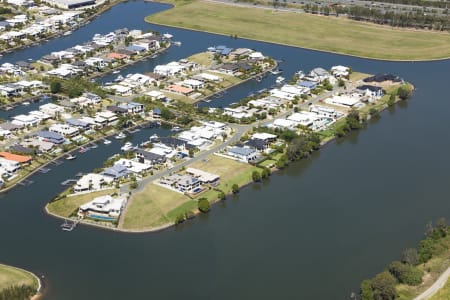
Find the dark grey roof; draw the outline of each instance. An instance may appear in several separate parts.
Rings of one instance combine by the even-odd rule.
[[[369,85],[360,85],[362,86],[358,86],[357,89],[362,91],[367,90],[369,90],[373,92],[377,92],[381,90],[382,90],[382,88],[377,86]]]
[[[155,163],[162,163],[166,161],[166,157],[165,156],[150,152],[147,151],[142,149],[138,149],[134,151],[141,156],[146,160],[148,160]]]
[[[398,82],[402,81],[401,78],[392,74],[376,74],[376,75],[368,77],[362,80],[365,82],[378,82],[389,81]]]
[[[66,122],[67,124],[78,127],[84,127],[82,128],[89,127],[89,124],[85,122],[78,119],[72,118],[71,119],[67,119]]]
[[[233,147],[233,148],[229,150],[229,152],[240,155],[242,155],[246,156],[255,152],[255,149],[247,148],[237,147]]]
[[[250,148],[255,148],[258,150],[263,150],[267,148],[268,142],[265,141],[260,139],[255,139],[253,138],[249,140],[244,144],[247,146],[252,147]]]
[[[108,105],[106,109],[112,112],[121,114],[122,113],[126,113],[128,112],[127,109],[114,105]]]
[[[186,141],[177,138],[169,137],[160,137],[160,143],[161,143],[174,148],[181,146],[183,146],[187,149],[193,149],[197,148],[195,146],[190,144]]]
[[[237,64],[231,63],[225,63],[221,65],[220,68],[224,70],[235,71],[239,69],[239,66]]]
[[[117,178],[123,177],[128,175],[130,172],[125,166],[118,164],[117,164],[105,169],[101,174],[103,175],[112,177]]]
[[[34,154],[34,149],[30,149],[32,148],[25,147],[19,144],[15,144],[17,145],[12,145],[10,148],[11,151],[22,154]]]
[[[47,139],[53,142],[56,142],[61,143],[64,141],[64,137],[61,135],[57,133],[48,131],[39,131],[35,134],[38,136],[42,138]]]

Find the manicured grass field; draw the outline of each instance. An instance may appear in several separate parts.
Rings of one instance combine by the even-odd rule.
[[[229,35],[236,35],[240,37],[277,43],[319,50],[372,58],[392,60],[423,60],[445,58],[450,57],[450,34],[446,32],[441,33],[435,32],[416,31],[407,29],[400,29],[354,21],[344,18],[317,16],[313,15],[254,8],[247,8],[196,0],[187,1],[171,0],[165,2],[176,4],[174,8],[154,15],[148,16],[145,21],[153,23]]]
[[[0,264],[0,291],[4,289],[13,285],[24,285],[37,286],[37,280],[29,273],[17,268]]]
[[[149,229],[157,227],[167,223],[172,223],[177,213],[172,211],[181,205],[185,205],[193,200],[184,195],[154,184],[150,184],[145,187],[145,189],[133,195],[128,206],[122,227],[123,229],[140,230]]]
[[[92,200],[96,197],[113,194],[117,190],[113,189],[107,189],[109,190],[104,190],[96,192],[84,194],[78,196],[66,197],[60,200],[55,201],[48,204],[47,207],[48,211],[62,217],[68,217],[80,206]]]

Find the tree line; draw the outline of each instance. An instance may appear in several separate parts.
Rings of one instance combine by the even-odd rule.
[[[28,285],[14,285],[0,291],[0,300],[27,300],[31,298],[37,292],[35,287]]]
[[[391,10],[380,9],[372,7],[356,6],[344,6],[336,5],[332,7],[306,4],[304,8],[305,11],[313,14],[334,15],[345,15],[349,18],[354,20],[363,21],[384,25],[389,25],[395,27],[411,27],[425,29],[431,29],[441,31],[450,30],[450,19],[448,15],[426,14],[421,10],[401,12],[395,12]]]
[[[397,298],[398,294],[396,288],[396,284],[404,284],[410,286],[416,286],[421,284],[424,273],[418,266],[427,262],[433,257],[439,255],[447,250],[447,245],[443,243],[443,239],[448,236],[449,230],[446,220],[442,218],[437,221],[434,227],[431,223],[427,224],[425,235],[425,239],[421,240],[417,248],[410,248],[403,251],[401,259],[390,263],[384,271],[378,274],[373,278],[364,280],[361,284],[360,291],[361,300],[392,300]]]

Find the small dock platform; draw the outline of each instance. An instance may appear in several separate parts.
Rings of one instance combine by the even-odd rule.
[[[80,221],[78,218],[77,220],[71,221],[65,220],[63,224],[60,225],[61,229],[65,231],[73,231],[76,227]]]
[[[78,181],[75,179],[68,179],[66,180],[62,182],[61,181],[61,185],[65,186],[73,183],[75,183]]]
[[[37,171],[44,174],[49,172],[51,169],[49,168],[41,168]]]

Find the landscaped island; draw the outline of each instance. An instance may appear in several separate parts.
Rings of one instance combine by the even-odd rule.
[[[225,198],[230,194],[237,194],[241,188],[250,183],[268,180],[271,173],[286,166],[290,162],[306,158],[324,144],[364,125],[369,118],[378,118],[381,110],[409,97],[414,87],[392,74],[378,74],[374,76],[355,72],[344,66],[335,66],[328,70],[316,68],[307,73],[299,71],[288,81],[278,75],[276,85],[269,90],[262,90],[256,95],[251,95],[226,108],[195,108],[181,97],[175,104],[163,98],[137,96],[145,107],[142,117],[178,123],[186,128],[174,127],[175,134],[171,136],[149,136],[147,141],[136,146],[126,142],[121,151],[104,162],[104,167],[84,175],[71,187],[53,199],[46,208],[49,213],[62,218],[117,230],[136,232],[159,230],[182,222],[193,217],[198,213],[208,213],[212,204]],[[210,52],[191,57],[185,63],[195,60],[200,64],[204,59],[213,56],[220,62],[220,72],[213,76],[245,74],[241,67],[236,64],[250,61],[264,65],[269,61],[264,55],[253,50],[241,48],[233,49],[211,47]],[[154,68],[159,71],[176,69],[177,63]],[[182,75],[184,82],[194,83],[198,79],[187,79]],[[239,56],[238,62],[229,62],[230,57]],[[124,112],[124,116],[133,117],[133,112]],[[169,76],[175,82],[178,75],[174,74]],[[280,70],[272,70],[279,75]]]
[[[33,274],[27,271],[21,269],[6,265],[0,264],[0,299],[9,300],[27,300],[36,295],[39,291],[40,283],[38,278]]]
[[[450,57],[450,34],[443,32],[419,31],[382,26],[340,18],[319,16],[274,10],[240,7],[206,1],[193,0],[189,1],[169,1],[163,1],[176,5],[172,9],[156,14],[148,16],[145,20],[151,23],[184,28],[282,44],[306,48],[370,58],[392,60],[420,60],[441,59]]]

